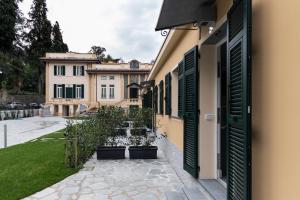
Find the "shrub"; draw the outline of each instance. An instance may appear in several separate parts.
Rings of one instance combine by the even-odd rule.
[[[117,128],[119,128],[120,124],[123,122],[125,115],[124,109],[117,107],[102,107],[98,109],[98,110],[96,115],[87,119],[88,120],[82,120],[82,123],[75,124],[74,122],[69,120],[65,131],[66,141],[65,163],[70,167],[77,167],[85,163],[93,155],[96,150],[97,146],[116,146],[122,144],[124,141],[124,139],[118,136]]]

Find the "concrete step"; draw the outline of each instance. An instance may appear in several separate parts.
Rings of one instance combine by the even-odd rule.
[[[169,191],[165,192],[165,193],[167,200],[188,200],[183,192],[179,191],[180,192],[174,191]]]
[[[167,200],[209,200],[207,196],[202,193],[197,187],[184,187],[177,191],[169,191],[165,192],[165,193]]]
[[[188,200],[208,200],[208,199],[198,188],[194,187],[190,188],[185,187],[182,189],[184,193],[187,197]]]

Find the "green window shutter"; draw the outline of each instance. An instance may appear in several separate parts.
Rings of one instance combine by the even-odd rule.
[[[154,108],[156,115],[158,112],[158,86],[155,86],[154,89]]]
[[[81,75],[84,76],[85,75],[84,66],[81,66]]]
[[[54,98],[57,98],[57,84],[54,84]]]
[[[159,97],[159,104],[160,102],[159,109],[159,114],[162,114],[163,116],[164,112],[164,86],[163,81],[160,81],[159,88],[159,94],[160,92]]]
[[[183,114],[183,99],[184,83],[184,76],[183,69],[184,71],[183,67],[184,69],[183,61],[181,61],[178,65],[178,117],[182,118]]]
[[[73,66],[73,76],[76,76],[76,66]]]
[[[57,67],[58,66],[54,65],[54,76],[57,76]]]
[[[81,89],[82,94],[81,92],[81,98],[84,99],[85,98],[84,95],[84,84],[82,84],[81,87],[82,91]]]
[[[227,16],[228,22],[227,30],[228,34],[228,52],[227,56],[228,64],[228,72],[227,74],[228,86],[227,133],[228,134],[227,139],[227,164],[228,168],[227,175],[227,199],[232,200],[236,199],[249,200],[251,199],[251,25],[252,7],[251,0],[236,0],[234,3]]]
[[[198,142],[198,126],[199,122],[198,111],[198,54],[198,45],[184,55],[184,64],[183,71],[184,75],[183,82],[184,82],[183,87],[183,108],[184,130],[184,152],[183,150],[184,156],[184,169],[194,177],[198,179],[199,173],[199,166],[198,162],[199,158],[198,151],[199,151]]]
[[[73,84],[73,97],[75,100],[76,96],[76,84]]]
[[[66,94],[64,93],[66,93],[65,88],[65,84],[63,84],[62,87],[62,98],[66,98]]]
[[[66,70],[64,65],[63,67],[62,65],[62,75],[65,76],[65,70]]]
[[[66,98],[70,99],[73,98],[73,87],[66,87]]]
[[[171,115],[171,73],[168,73],[165,77],[165,91],[166,95],[165,100],[165,111],[166,115]]]
[[[124,75],[124,99],[128,99],[128,86],[127,88],[128,84],[128,75],[126,75],[128,74]]]

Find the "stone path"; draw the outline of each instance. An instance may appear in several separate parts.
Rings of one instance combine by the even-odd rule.
[[[95,155],[91,160],[87,162],[82,170],[76,174],[71,176],[60,182],[44,190],[24,199],[25,200],[168,200],[188,200],[187,196],[182,192],[178,193],[178,191],[183,191],[184,185],[161,151],[159,151],[159,159],[155,160],[131,160],[127,159],[123,160],[119,160],[97,161]],[[198,200],[206,200],[206,198],[195,198]]]
[[[25,118],[21,119],[13,120],[0,121],[0,148],[3,148],[4,144],[4,135],[3,137],[4,129],[4,124],[8,125],[7,126],[8,132],[8,146],[10,146],[26,142],[61,129],[65,128],[66,122],[67,120],[61,117],[32,117],[30,118]]]

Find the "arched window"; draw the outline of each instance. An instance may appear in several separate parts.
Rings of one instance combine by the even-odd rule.
[[[139,69],[139,61],[136,60],[132,60],[130,63],[130,69]]]

